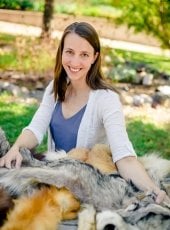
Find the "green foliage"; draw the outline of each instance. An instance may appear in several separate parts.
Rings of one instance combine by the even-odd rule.
[[[32,38],[19,36],[14,36],[4,35],[0,34],[0,70],[6,70],[11,69],[24,72],[26,73],[30,72],[35,73],[45,73],[45,71],[53,70],[54,66],[54,62],[57,46],[57,41],[54,41],[49,44],[45,42],[44,44],[40,39],[36,38]]]
[[[13,53],[9,54],[0,54],[0,69],[8,69],[10,65],[11,68],[14,68],[17,64],[16,57],[17,56]]]
[[[113,0],[86,0],[86,4],[93,5],[97,5],[95,6],[102,5],[112,5]],[[81,2],[79,0],[76,2]]]
[[[119,24],[123,24],[121,23],[127,24],[129,28],[133,28],[135,32],[139,32],[144,31],[149,34],[151,34],[160,40],[163,46],[163,47],[170,48],[170,2],[169,0],[165,1],[161,0],[138,0],[134,1],[128,0],[123,0],[118,2],[120,3],[116,5],[115,6],[119,9],[121,9],[121,15],[117,18],[116,22]]]
[[[31,10],[38,11],[42,11],[40,12],[44,11],[44,1],[46,0],[35,0],[37,1],[33,1],[33,9]]]
[[[56,4],[54,7],[54,11],[58,13],[67,14],[69,14],[74,15],[77,7],[75,3],[70,3],[69,5],[67,4],[62,3],[60,4]]]
[[[33,7],[33,1],[31,0],[0,0],[0,8],[5,9],[23,10],[25,10],[32,9]]]
[[[85,1],[81,0],[72,1],[62,0],[64,1],[56,0],[55,1],[54,8],[54,12],[57,13],[63,14],[78,15],[92,16],[99,17],[105,17],[109,19],[113,19],[117,16],[118,16],[119,11],[112,6],[113,5],[112,0],[89,0]],[[33,5],[32,10],[37,11],[43,11],[44,9],[44,0],[35,0],[37,1],[33,1]]]
[[[103,63],[105,66],[107,70],[105,74],[105,76],[111,79],[115,82],[125,82],[132,83],[136,82],[136,70],[142,68],[140,67],[144,67],[147,73],[152,74],[154,79],[161,79],[163,75],[165,75],[170,78],[170,58],[168,57],[161,56],[149,54],[140,53],[136,52],[125,51],[116,49],[104,48],[103,46],[102,51],[104,57],[103,58]]]

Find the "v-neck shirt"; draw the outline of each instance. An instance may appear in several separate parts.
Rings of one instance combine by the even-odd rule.
[[[76,147],[77,137],[78,132],[81,120],[85,111],[86,107],[86,105],[82,108],[76,113],[72,116],[68,118],[65,118],[62,111],[62,104],[59,102],[58,102],[55,107],[54,112],[53,112],[50,124],[50,129],[55,145],[55,149],[58,150],[64,150],[67,152]]]

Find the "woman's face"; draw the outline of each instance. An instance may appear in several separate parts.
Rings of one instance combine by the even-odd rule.
[[[86,79],[86,76],[88,72],[95,60],[98,54],[96,53],[95,55],[94,50],[94,49],[88,41],[75,33],[70,33],[65,37],[63,50],[62,55],[62,64],[66,72],[68,77],[71,81],[84,80]]]

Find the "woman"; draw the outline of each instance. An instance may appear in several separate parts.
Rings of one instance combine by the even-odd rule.
[[[131,180],[139,189],[153,191],[156,195],[156,202],[159,203],[163,201],[166,196],[165,192],[159,189],[152,181],[145,171],[143,167],[138,161],[134,150],[127,134],[121,105],[118,94],[113,90],[111,86],[107,85],[103,79],[101,71],[101,59],[99,38],[94,28],[86,22],[75,22],[67,27],[64,32],[59,45],[56,57],[55,72],[54,80],[49,84],[46,90],[41,104],[28,127],[25,128],[12,147],[5,156],[0,159],[0,166],[10,168],[13,160],[16,167],[20,167],[22,161],[22,157],[19,152],[20,147],[26,147],[31,149],[38,145],[42,140],[48,128],[49,132],[48,145],[48,150],[64,149],[66,152],[75,147],[83,147],[90,148],[97,143],[106,143],[110,146],[113,158],[120,173],[126,180]]]

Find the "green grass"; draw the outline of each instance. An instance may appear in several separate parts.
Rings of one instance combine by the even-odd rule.
[[[13,144],[20,133],[24,127],[28,125],[31,120],[31,119],[37,108],[37,104],[33,104],[29,105],[20,102],[19,104],[16,100],[16,103],[14,97],[9,95],[5,93],[1,94],[0,95],[0,127],[5,131],[7,139],[8,139],[11,145]],[[37,151],[40,152],[46,150],[46,138],[45,138],[43,143],[38,147]]]
[[[148,122],[147,123],[145,118],[137,118],[128,120],[127,125],[127,129],[129,137],[132,142],[135,149],[137,155],[141,156],[147,153],[154,152],[158,152],[164,157],[170,159],[170,138],[169,134],[170,128],[169,126],[163,128],[159,125],[155,125],[152,121]],[[17,137],[25,126],[30,122],[33,115],[37,108],[37,104],[31,104],[27,105],[24,103],[12,102],[14,98],[12,96],[5,94],[0,94],[0,125],[5,132],[10,144],[14,143]],[[43,142],[36,150],[38,152],[42,152],[46,151],[46,143],[47,139],[46,136]]]
[[[156,125],[150,121],[150,122],[144,120],[144,118],[137,118],[127,122],[127,130],[136,152],[140,157],[146,153],[150,153],[155,152],[160,154],[165,158],[170,159],[170,137],[169,133],[170,129],[170,125],[165,125],[167,126],[163,127]]]
[[[15,36],[10,35],[6,34],[0,34],[0,43],[1,45],[6,42],[9,44],[10,43],[14,41],[15,40]]]

